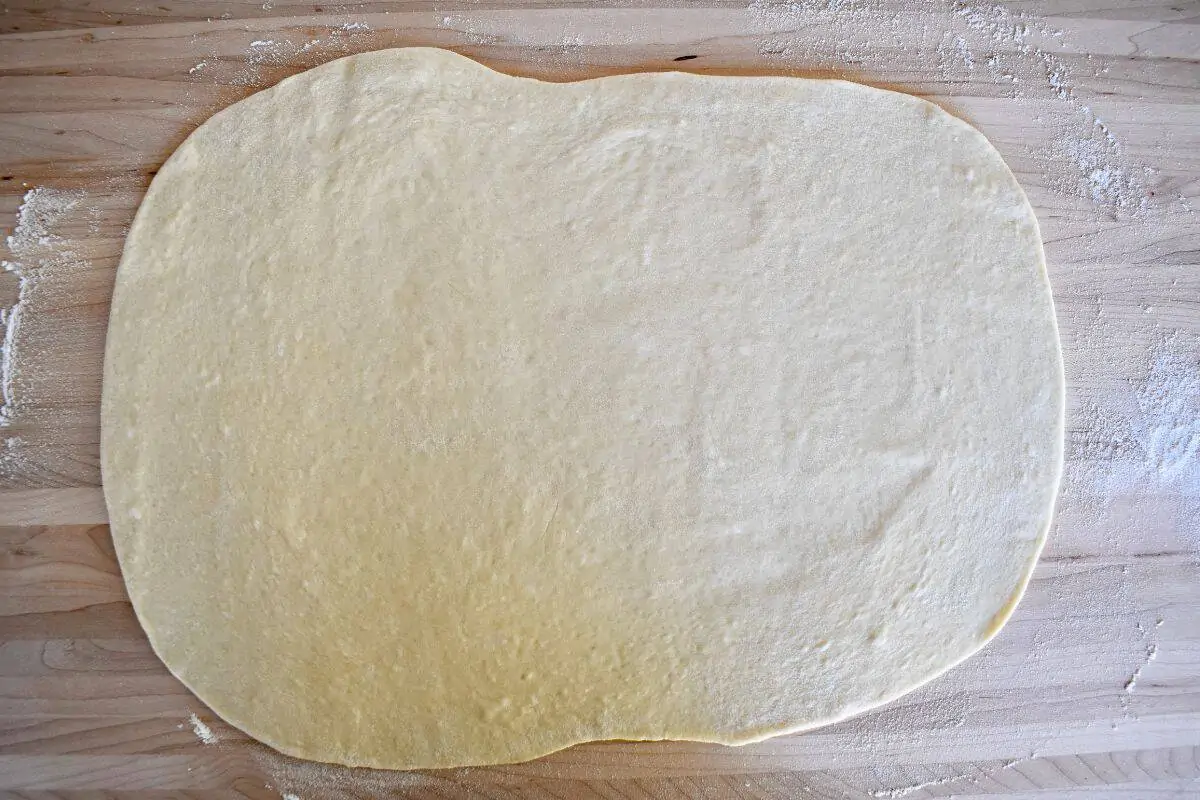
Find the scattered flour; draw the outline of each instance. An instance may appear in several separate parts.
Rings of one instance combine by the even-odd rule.
[[[919,791],[965,780],[969,780],[973,777],[967,773],[960,775],[953,775],[893,788],[875,790],[868,793],[874,798],[902,798]]]
[[[1145,661],[1134,669],[1134,671],[1123,687],[1126,692],[1132,692],[1136,689],[1137,683],[1143,671],[1148,664],[1156,660],[1158,652],[1158,645],[1152,644],[1147,647],[1145,655]]]
[[[891,800],[907,797],[917,792],[944,787],[950,784],[965,783],[978,786],[995,779],[998,774],[1036,759],[1031,758],[1011,759],[984,766],[971,772],[959,772],[930,779],[892,787],[887,787],[868,791],[867,794],[875,798],[884,798]]]
[[[240,87],[259,87],[279,77],[264,74],[264,69],[271,67],[312,67],[312,56],[333,57],[350,54],[360,49],[358,39],[374,31],[366,22],[354,21],[330,27],[327,34],[297,41],[285,36],[252,39],[247,45],[241,63],[223,60],[215,49],[188,69],[188,74],[195,76],[202,72],[211,75],[210,80]],[[193,37],[193,42],[199,42],[198,37]]]
[[[85,194],[78,190],[59,190],[46,187],[37,187],[27,191],[18,212],[17,226],[5,241],[13,260],[0,261],[0,267],[18,277],[18,293],[16,301],[12,306],[0,310],[0,323],[5,331],[0,351],[0,427],[10,427],[21,406],[17,385],[19,369],[17,355],[21,345],[22,318],[33,301],[45,271],[57,268],[78,267],[80,263],[66,240],[55,232],[59,222],[83,202]],[[10,446],[14,443],[10,439],[5,445]]]
[[[1200,335],[1178,330],[1158,339],[1144,355],[1145,378],[1084,407],[1077,421],[1082,427],[1067,467],[1067,481],[1098,498],[1114,498],[1149,493],[1178,496],[1182,535],[1200,536]]]
[[[211,745],[218,742],[218,738],[209,726],[199,718],[197,714],[193,713],[188,718],[194,733],[201,742],[206,745]]]
[[[478,45],[490,44],[496,42],[496,37],[488,33],[485,27],[475,19],[467,15],[449,15],[441,17],[439,28],[455,31],[464,35],[471,44]]]
[[[1143,671],[1152,663],[1157,660],[1159,653],[1159,645],[1157,641],[1157,629],[1164,623],[1161,617],[1156,620],[1154,627],[1154,632],[1149,631],[1139,622],[1136,627],[1144,645],[1139,661],[1128,678],[1124,683],[1119,698],[1119,703],[1122,714],[1122,719],[1128,721],[1137,719],[1133,711],[1134,694],[1142,677]],[[1110,726],[1116,730],[1119,726],[1114,720]]]
[[[984,61],[993,80],[1012,84],[1009,95],[1015,97],[1031,96],[1022,87],[1040,85],[1065,106],[1064,113],[1057,113],[1052,148],[1035,150],[1033,154],[1041,164],[1047,185],[1060,193],[1085,197],[1105,210],[1136,215],[1145,209],[1149,195],[1146,184],[1147,170],[1128,166],[1116,137],[1088,106],[1078,101],[1068,64],[1052,51],[1064,40],[1064,32],[1047,26],[1035,17],[997,5],[959,3],[957,13],[984,43],[997,46],[1000,52],[989,54]]]
[[[250,742],[245,746],[260,770],[269,777],[268,788],[275,788],[285,798],[304,798],[408,796],[409,792],[420,789],[441,795],[440,789],[461,788],[455,780],[427,773],[349,767],[333,764],[303,760],[284,755],[258,742]]]
[[[1163,483],[1200,488],[1200,344],[1177,332],[1159,343],[1151,352],[1151,364],[1148,376],[1136,393],[1137,408],[1130,425],[1132,437],[1140,452],[1142,464]]]
[[[1146,344],[1135,343],[1143,337],[1134,333],[1142,323],[1125,312],[1120,318],[1104,315],[1105,304],[1098,302],[1094,326],[1100,333],[1075,345],[1077,352],[1091,352],[1098,362],[1106,357],[1121,362],[1116,374],[1134,376],[1081,404],[1071,419],[1058,517],[1072,529],[1090,531],[1096,545],[1119,559],[1133,553],[1193,551],[1200,547],[1200,335],[1183,329],[1150,336]],[[1138,615],[1133,631],[1109,629],[1109,652],[1131,660],[1123,677],[1112,675],[1119,716],[1109,721],[1117,729],[1120,720],[1134,720],[1135,695],[1146,668],[1160,656],[1158,632],[1164,617],[1146,618],[1147,610],[1137,599],[1125,566],[1113,592],[1096,612]],[[1103,366],[1090,365],[1102,385],[1106,384]],[[1122,348],[1121,338],[1136,339]]]
[[[925,88],[925,93],[953,92],[956,85],[984,78],[1005,97],[1054,100],[1060,105],[1050,116],[1052,147],[1028,147],[1028,155],[1038,163],[1047,186],[1058,193],[1087,199],[1108,213],[1135,216],[1147,209],[1151,171],[1130,165],[1115,136],[1090,107],[1079,100],[1071,67],[1058,53],[1066,37],[1064,31],[1048,26],[1038,17],[997,4],[964,2],[889,7],[866,0],[836,0],[793,2],[752,1],[747,8],[762,43],[759,54],[782,61],[789,67],[859,79],[890,81],[906,70],[905,61],[914,61],[913,70],[934,62],[943,86]]]
[[[28,256],[62,241],[61,237],[52,232],[54,225],[68,212],[77,206],[85,194],[79,190],[58,190],[46,187],[35,187],[25,193],[22,204],[18,212],[18,225],[5,241],[9,249],[17,258]]]

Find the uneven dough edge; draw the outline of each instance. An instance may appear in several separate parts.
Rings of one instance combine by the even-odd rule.
[[[779,736],[822,728],[883,706],[927,684],[977,653],[998,634],[1012,615],[1028,587],[1052,525],[1063,468],[1063,437],[1065,429],[1065,381],[1059,332],[1038,223],[1023,189],[1001,156],[978,130],[935,104],[918,97],[846,81],[821,80],[822,83],[837,83],[860,92],[896,95],[927,108],[928,112],[953,121],[964,133],[985,142],[1023,198],[1038,239],[1038,266],[1051,309],[1057,359],[1057,453],[1052,500],[1023,574],[1006,602],[998,609],[974,647],[941,668],[880,699],[845,709],[845,713],[792,725],[769,726],[745,731],[742,735],[723,737],[699,733],[654,740],[635,733],[625,737],[615,732],[611,740],[655,741],[674,740],[741,746]],[[162,657],[154,628],[146,621],[139,598],[131,603],[156,655],[176,678],[226,722],[286,755],[307,759],[313,757],[258,731],[236,709],[223,707]],[[390,56],[399,50],[418,59],[440,58],[460,66],[465,63],[488,74],[493,81],[556,83],[501,73],[466,57],[439,48],[398,48],[343,57],[285,79],[277,87],[319,70],[352,69],[361,63]],[[113,375],[110,370],[109,344],[106,351],[101,416],[101,475],[106,487],[112,470],[107,454],[112,427],[104,422],[111,414]],[[531,760],[596,739],[582,738],[548,748],[514,749],[513,758],[500,762],[489,760],[444,766],[482,766]],[[742,80],[809,81],[813,79],[773,76],[742,77],[675,72],[689,80],[704,81]],[[345,766],[390,769],[437,769],[441,766],[385,764],[368,760],[359,761],[345,760]],[[244,103],[261,102],[277,89],[273,86],[220,110],[201,125],[205,125]],[[121,536],[113,535],[114,547],[124,575],[131,558]],[[579,83],[643,78],[645,72],[588,79]],[[185,151],[192,138],[191,133],[164,163],[164,169]],[[108,492],[104,493],[114,529],[121,525]],[[141,205],[130,229],[131,233],[144,223]],[[115,290],[113,307],[121,301]]]

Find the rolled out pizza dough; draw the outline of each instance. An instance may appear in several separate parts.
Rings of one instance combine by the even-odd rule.
[[[220,717],[286,754],[376,768],[440,767],[525,760],[584,740],[673,738],[738,744],[835,721],[908,692],[976,651],[1002,626],[1024,589],[1048,526],[1061,463],[1063,387],[1054,316],[1035,217],[1016,181],[982,135],[927,101],[846,82],[647,73],[557,85],[502,75],[447,51],[403,48],[348,57],[286,80],[217,114],[188,138],[155,177],[128,236],[111,313],[103,401],[103,473],[114,538],[134,606],[158,655]]]

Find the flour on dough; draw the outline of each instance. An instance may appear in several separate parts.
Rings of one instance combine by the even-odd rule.
[[[286,80],[217,114],[188,138],[155,177],[128,236],[112,306],[103,397],[103,472],[113,534],[133,604],[158,655],[221,718],[288,754],[345,764],[408,768],[515,762],[591,739],[686,739],[738,744],[836,721],[906,693],[970,655],[999,629],[1021,594],[1047,531],[1062,458],[1063,384],[1052,303],[1034,214],[1012,175],[982,135],[927,101],[846,82],[647,73],[556,85],[501,75],[448,51],[403,48],[348,57]]]

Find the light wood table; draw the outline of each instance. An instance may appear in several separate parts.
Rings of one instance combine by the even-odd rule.
[[[594,2],[373,2],[369,3],[101,1],[6,3],[0,16],[0,226],[14,228],[0,282],[6,337],[0,457],[0,610],[0,793],[29,798],[323,797],[536,798],[899,798],[995,796],[1013,799],[1200,797],[1200,427],[1196,378],[1200,365],[1200,231],[1194,209],[1200,189],[1200,7],[1194,2],[1069,0],[1011,5],[835,0],[781,4]],[[107,306],[124,233],[153,172],[184,136],[215,111],[294,72],[348,53],[417,43],[449,47],[511,72],[558,80],[638,70],[797,74],[849,78],[925,96],[980,127],[1002,151],[1037,207],[1051,268],[1070,382],[1067,469],[1053,536],[1025,601],[998,639],[968,663],[892,705],[843,724],[738,749],[687,743],[596,743],[517,766],[422,773],[386,773],[307,764],[275,754],[219,721],[168,674],[150,650],[128,604],[107,530],[98,463],[98,402]]]

